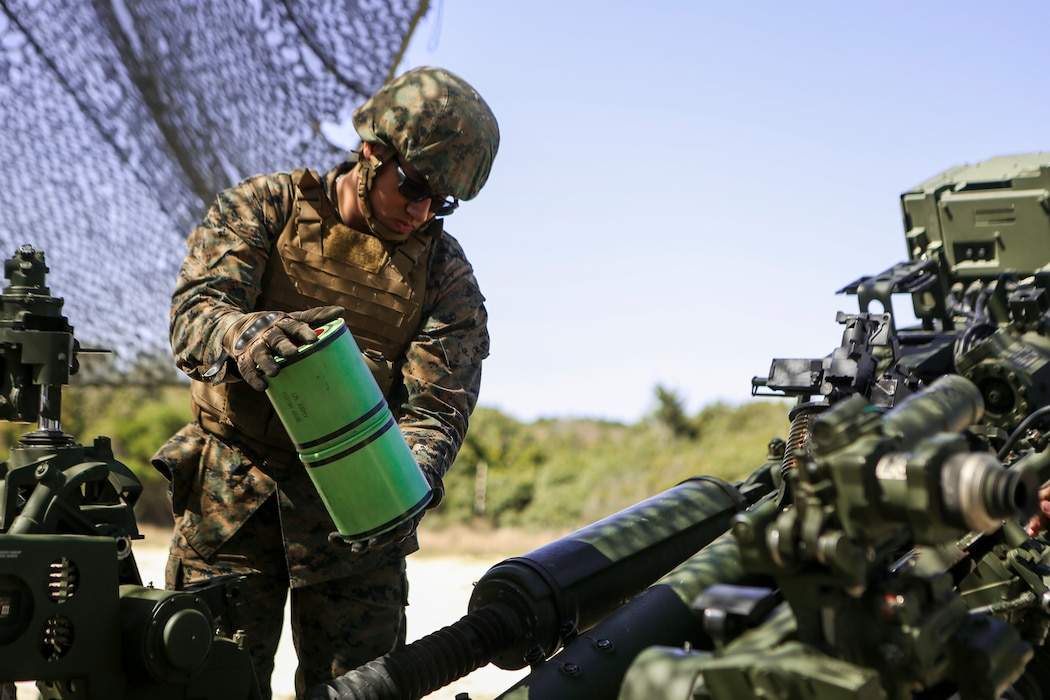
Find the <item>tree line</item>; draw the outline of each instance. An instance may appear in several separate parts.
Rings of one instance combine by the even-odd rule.
[[[654,389],[653,408],[634,424],[579,418],[551,418],[524,423],[494,408],[479,407],[473,416],[467,438],[445,482],[446,496],[440,507],[427,516],[431,527],[482,520],[490,526],[540,529],[574,529],[618,511],[698,474],[712,475],[730,481],[743,479],[765,461],[768,442],[775,437],[787,438],[789,403],[776,400],[753,400],[737,405],[711,403],[692,415],[684,409],[680,395],[660,385]],[[170,523],[164,478],[148,463],[155,450],[192,418],[186,385],[139,385],[131,386],[68,386],[62,396],[62,429],[87,446],[98,435],[110,436],[116,457],[134,471],[146,488],[135,510],[140,521],[164,526]],[[0,444],[4,454],[33,425],[0,423]]]

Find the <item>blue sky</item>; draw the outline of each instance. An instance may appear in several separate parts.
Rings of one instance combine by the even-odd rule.
[[[765,374],[773,357],[823,357],[840,343],[835,311],[856,311],[856,300],[834,292],[863,274],[876,273],[906,258],[898,195],[950,166],[1007,154],[1050,150],[1050,115],[1045,28],[1050,25],[1050,2],[923,2],[618,2],[437,0],[415,34],[400,70],[422,65],[440,65],[465,77],[485,97],[501,122],[501,150],[486,189],[449,219],[447,228],[466,248],[488,302],[493,343],[480,401],[523,420],[568,416],[634,421],[652,408],[656,384],[678,391],[690,412],[714,401],[750,401],[750,377]]]

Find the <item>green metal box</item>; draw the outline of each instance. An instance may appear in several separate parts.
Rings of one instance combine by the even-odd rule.
[[[995,157],[972,165],[955,166],[904,192],[900,197],[910,261],[943,254],[955,279],[994,279],[1000,272],[1032,273],[1050,258],[1050,152]]]

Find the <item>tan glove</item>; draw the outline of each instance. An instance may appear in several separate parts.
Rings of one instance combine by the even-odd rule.
[[[270,377],[276,376],[280,368],[274,358],[295,356],[300,345],[316,342],[317,336],[314,328],[339,318],[346,312],[342,306],[324,306],[296,312],[263,311],[246,314],[224,333],[222,344],[224,349],[235,362],[241,377],[256,390],[265,391],[268,385],[262,375]]]

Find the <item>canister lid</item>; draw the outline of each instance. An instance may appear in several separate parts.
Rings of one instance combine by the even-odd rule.
[[[336,319],[315,330],[319,336],[317,341],[299,346],[297,354],[289,357],[276,357],[276,362],[280,365],[290,365],[322,350],[344,334],[349,332],[344,319]]]

